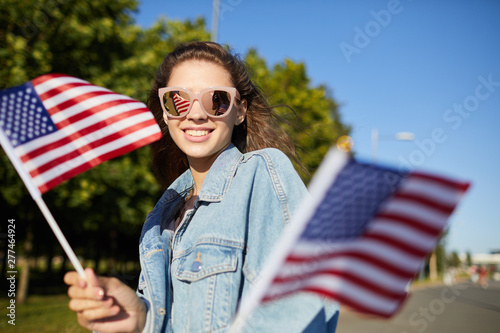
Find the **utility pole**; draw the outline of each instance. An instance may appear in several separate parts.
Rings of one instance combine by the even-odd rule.
[[[213,0],[212,20],[211,35],[211,41],[213,42],[217,42],[218,38],[218,25],[219,21],[220,5],[220,0]]]

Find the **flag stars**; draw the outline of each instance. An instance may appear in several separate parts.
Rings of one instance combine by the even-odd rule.
[[[342,240],[359,237],[363,231],[366,225],[376,212],[378,207],[392,192],[393,188],[389,186],[386,180],[386,176],[393,171],[386,170],[382,171],[373,168],[369,165],[361,164],[355,164],[353,167],[344,169],[338,176],[334,186],[331,187],[323,202],[319,206],[316,212],[313,221],[330,221],[337,226],[326,231],[320,222],[315,225],[311,225],[303,236],[304,238],[319,237],[325,240]],[[393,173],[400,174],[395,171]]]
[[[35,91],[31,87],[21,86],[13,88],[12,92],[2,95],[0,102],[0,125],[5,131],[5,133],[15,147],[42,136],[55,131],[56,129],[54,125],[37,96]]]

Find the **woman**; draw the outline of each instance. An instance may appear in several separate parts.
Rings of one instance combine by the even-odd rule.
[[[69,285],[70,309],[76,312],[80,324],[86,328],[103,332],[203,332],[222,331],[230,325],[240,299],[248,293],[269,253],[281,233],[289,224],[291,215],[306,193],[306,189],[286,155],[274,147],[294,155],[293,146],[274,121],[272,109],[250,79],[242,62],[216,43],[197,42],[180,46],[166,57],[157,73],[149,99],[149,105],[164,133],[164,138],[152,145],[153,163],[158,179],[167,189],[147,218],[140,239],[141,272],[137,294],[116,279],[95,276],[92,270],[86,269],[88,284],[72,271],[65,276],[65,282]],[[335,303],[327,303],[314,295],[299,293],[261,306],[246,324],[245,331],[322,332],[335,330],[339,310]]]

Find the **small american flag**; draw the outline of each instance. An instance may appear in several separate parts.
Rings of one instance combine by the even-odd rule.
[[[450,215],[468,187],[468,183],[419,172],[407,173],[348,159],[336,177],[323,185],[323,193],[298,237],[263,296],[263,301],[269,301],[297,291],[309,291],[334,299],[361,312],[387,317],[392,316],[400,307],[406,297],[410,281],[420,269],[427,254],[432,251]]]
[[[161,137],[161,132],[152,114],[144,104],[131,98],[91,84],[81,79],[59,74],[47,74],[39,77],[19,86],[0,91],[0,126],[8,139],[9,149],[14,151],[38,190],[43,193],[62,182],[107,160],[131,151],[157,140]]]
[[[173,99],[174,103],[174,106],[178,114],[178,115],[182,115],[188,110],[190,103],[190,102],[182,97],[177,93],[174,93]]]

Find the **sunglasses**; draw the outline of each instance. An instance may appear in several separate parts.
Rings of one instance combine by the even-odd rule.
[[[223,117],[228,114],[232,107],[235,99],[240,100],[240,93],[233,87],[211,87],[204,89],[197,93],[194,93],[187,89],[178,87],[166,87],[158,89],[158,93],[164,113],[173,118],[178,118],[186,116],[189,112],[195,100],[197,100],[206,114],[211,117]]]

